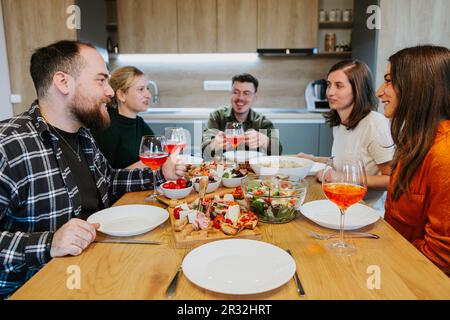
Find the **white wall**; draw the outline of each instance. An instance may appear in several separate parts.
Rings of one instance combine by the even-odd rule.
[[[9,71],[7,57],[6,43],[5,39],[3,19],[2,11],[2,7],[0,4],[0,121],[12,117],[13,113],[12,104],[11,106],[10,99],[11,93],[9,75]]]
[[[450,48],[450,21],[449,17],[450,9],[450,0],[381,0],[380,4],[381,12],[381,29],[379,33],[379,38],[377,64],[377,87],[382,83],[386,68],[388,58],[394,53],[401,49],[422,44],[431,44],[443,46]]]

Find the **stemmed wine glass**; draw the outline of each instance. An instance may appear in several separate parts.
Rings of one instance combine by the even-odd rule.
[[[176,127],[167,127],[169,128],[165,128],[165,137],[167,141],[167,145],[168,151],[171,154],[175,152],[177,152],[181,153],[186,146],[187,141],[186,132],[184,128]]]
[[[235,162],[236,164],[237,151],[237,147],[242,143],[245,141],[245,136],[244,129],[242,123],[236,122],[227,122],[226,124],[225,131],[225,135],[226,143],[232,146],[234,150],[234,154]]]
[[[362,161],[354,158],[340,159],[334,158],[329,160],[323,173],[322,182],[322,188],[327,198],[339,207],[340,213],[340,236],[338,241],[331,243],[329,247],[338,255],[343,256],[348,256],[353,254],[357,250],[353,245],[345,242],[344,237],[344,224],[345,212],[349,207],[363,199],[367,191],[367,179],[364,165]]]
[[[164,136],[156,136],[146,135],[142,137],[140,147],[140,160],[147,166],[152,170],[153,181],[154,187],[153,194],[150,194],[147,200],[155,200],[157,195],[156,186],[156,171],[164,164],[168,157],[168,152],[167,147],[166,140]]]

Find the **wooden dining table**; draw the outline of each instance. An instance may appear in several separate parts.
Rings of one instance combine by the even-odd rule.
[[[272,300],[325,299],[360,300],[383,299],[450,299],[450,280],[446,275],[387,223],[382,218],[375,223],[361,230],[379,234],[380,239],[354,238],[347,239],[358,248],[354,255],[345,257],[337,256],[326,247],[331,240],[321,240],[314,238],[307,233],[307,229],[323,233],[332,231],[317,225],[300,214],[293,221],[283,224],[272,224],[260,223],[263,241],[291,251],[297,266],[297,272],[306,293],[306,298],[299,297],[294,279],[277,288],[267,292],[251,295],[230,295],[212,292],[193,284],[181,273],[174,299],[193,300],[214,300],[218,299],[245,300],[268,299]],[[80,256],[54,258],[9,298],[13,300],[30,299],[67,299],[71,300],[86,299],[112,299],[161,300],[166,299],[165,292],[181,263],[185,254],[189,249],[176,249],[172,228],[168,220],[157,228],[143,235],[132,238],[160,241],[161,245],[92,243]],[[166,207],[161,203],[145,200],[150,191],[126,193],[115,205],[142,204]],[[308,177],[309,187],[305,202],[321,199],[325,198],[320,185],[313,177]],[[98,233],[97,237],[102,239],[111,237]],[[253,270],[241,270],[250,274]]]

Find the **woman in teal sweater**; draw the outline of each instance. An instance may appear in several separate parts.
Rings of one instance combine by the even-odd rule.
[[[148,81],[142,71],[132,66],[128,66],[114,70],[111,75],[110,84],[114,91],[115,95],[108,110],[111,120],[110,126],[105,131],[96,131],[92,133],[101,151],[108,160],[110,165],[114,168],[146,168],[139,160],[139,149],[142,135],[153,135],[154,133],[141,117],[136,114],[148,110],[151,94],[148,88]]]

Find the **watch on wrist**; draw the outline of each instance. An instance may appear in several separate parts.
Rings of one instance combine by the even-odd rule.
[[[47,238],[47,240],[45,246],[45,254],[47,259],[50,260],[52,258],[50,253],[51,251],[52,244],[54,233],[52,232],[50,232]]]

